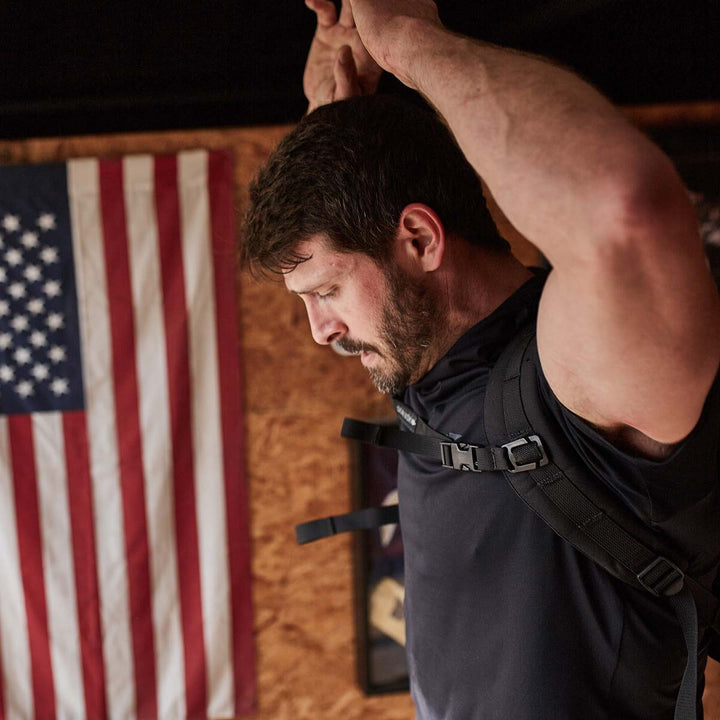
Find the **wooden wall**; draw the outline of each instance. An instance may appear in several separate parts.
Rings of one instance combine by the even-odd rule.
[[[343,415],[378,416],[391,414],[389,404],[373,390],[358,361],[341,357],[312,343],[301,302],[287,293],[282,285],[259,284],[244,276],[239,278],[239,312],[243,346],[244,402],[246,414],[247,457],[253,554],[253,591],[257,653],[258,720],[409,720],[415,716],[407,693],[366,699],[355,684],[354,633],[350,537],[341,537],[301,548],[295,544],[293,527],[296,522],[347,510],[350,504],[348,453],[338,434]],[[56,161],[89,155],[106,156],[140,152],[168,152],[197,147],[214,148],[231,147],[235,152],[238,213],[243,213],[247,181],[288,128],[268,128],[49,139],[0,144],[0,163],[30,163]],[[707,720],[720,720],[720,673],[712,667],[713,695],[707,698]]]

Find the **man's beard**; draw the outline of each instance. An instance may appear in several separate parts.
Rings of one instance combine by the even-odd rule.
[[[410,383],[418,380],[419,369],[432,344],[438,322],[436,317],[437,305],[431,292],[423,283],[410,277],[398,268],[392,268],[386,272],[387,297],[381,310],[380,335],[383,345],[382,350],[376,346],[346,338],[339,339],[335,344],[347,352],[353,354],[369,351],[376,353],[382,361],[376,366],[368,368],[370,378],[380,392],[398,396]]]

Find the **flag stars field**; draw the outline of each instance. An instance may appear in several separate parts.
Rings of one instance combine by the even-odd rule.
[[[61,274],[61,256],[57,240],[57,215],[45,211],[26,217],[18,213],[0,211],[0,227],[3,231],[0,253],[0,369],[0,381],[5,386],[1,403],[13,402],[12,398],[30,402],[30,398],[51,398],[70,394],[73,386],[65,375],[68,359],[65,341],[65,298]]]

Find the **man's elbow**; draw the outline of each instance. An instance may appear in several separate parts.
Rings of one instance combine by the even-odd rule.
[[[686,252],[691,246],[697,251],[702,250],[695,212],[688,192],[669,158],[652,146],[652,150],[643,154],[642,158],[609,179],[604,194],[603,211],[609,240],[622,246],[627,243],[634,254],[637,250],[651,252],[655,249],[672,253],[674,248]]]

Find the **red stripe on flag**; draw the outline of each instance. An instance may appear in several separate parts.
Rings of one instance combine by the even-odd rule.
[[[232,166],[230,152],[210,152],[208,163],[211,213],[219,374],[221,393],[221,410],[230,574],[232,607],[232,637],[235,696],[235,715],[252,714],[255,706],[254,654],[250,564],[250,547],[248,523],[248,502],[244,475],[245,439],[242,418],[242,394],[240,374],[240,345],[237,331],[237,306],[238,298],[235,288],[235,261],[234,224],[232,190]]]
[[[138,717],[157,718],[157,701],[148,540],[137,379],[135,356],[135,330],[133,313],[121,160],[100,161],[100,187],[108,297],[112,342],[114,394],[123,504],[123,516],[130,601],[137,711]]]
[[[15,415],[8,418],[8,424],[15,498],[15,509],[17,521],[19,555],[25,600],[32,671],[33,698],[36,718],[55,718],[55,695],[50,653],[48,620],[43,570],[43,554],[38,501],[38,495],[32,421],[30,415]]]
[[[192,422],[191,384],[189,350],[189,332],[184,277],[179,200],[177,185],[177,161],[175,156],[160,156],[155,158],[155,190],[163,295],[163,305],[167,350],[167,360],[174,477],[175,522],[185,667],[187,717],[192,718],[204,718],[206,714],[207,682],[200,577],[198,529],[196,512]]]
[[[63,415],[63,425],[68,486],[68,495],[71,523],[80,641],[86,714],[88,718],[102,720],[107,717],[105,689],[105,671],[102,648],[102,638],[93,506],[86,415],[82,412],[68,412]]]

